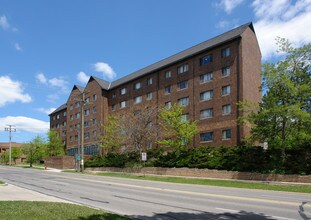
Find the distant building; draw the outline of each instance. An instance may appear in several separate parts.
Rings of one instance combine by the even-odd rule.
[[[7,152],[9,152],[10,144],[9,142],[0,142],[0,157],[1,157]],[[21,148],[24,144],[21,143],[11,142],[11,146],[12,148],[14,147]],[[16,164],[19,164],[25,161],[26,158],[25,155],[22,155],[21,157],[16,160]],[[12,163],[14,163],[13,159],[12,158]]]
[[[237,120],[241,114],[236,103],[243,100],[261,102],[261,92],[259,88],[261,84],[261,55],[258,43],[252,23],[248,23],[192,47],[115,81],[110,82],[91,76],[85,88],[75,85],[72,90],[66,103],[50,114],[50,128],[58,131],[66,146],[68,154],[72,155],[76,153],[80,138],[81,114],[85,115],[84,141],[85,153],[92,155],[99,153],[99,147],[98,138],[101,133],[101,125],[108,115],[125,115],[131,107],[139,108],[146,106],[168,107],[174,103],[179,103],[185,106],[185,113],[187,117],[198,122],[199,133],[195,138],[193,146],[206,145],[238,145],[245,136],[249,134],[250,129],[249,125],[238,125]],[[85,90],[85,101],[84,112],[81,112],[81,95]]]

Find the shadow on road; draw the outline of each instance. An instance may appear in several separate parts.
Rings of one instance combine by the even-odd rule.
[[[307,202],[302,202],[300,206],[299,205],[299,209],[298,212],[300,216],[301,216],[303,220],[310,220],[311,218],[311,216],[308,217],[305,213],[305,209],[304,206],[309,203],[311,202],[309,201],[305,201]]]
[[[228,212],[220,213],[211,213],[207,212],[203,213],[184,213],[182,212],[178,213],[172,212],[162,213],[156,214],[152,216],[130,216],[128,217],[132,219],[147,220],[229,220],[233,219],[244,220],[273,220],[276,218],[269,217],[262,214],[240,211],[241,212],[233,213]],[[107,216],[103,215],[93,215],[86,218],[77,218],[80,220],[107,220]],[[124,218],[121,218],[118,217],[114,218],[109,218],[109,220],[124,220]]]

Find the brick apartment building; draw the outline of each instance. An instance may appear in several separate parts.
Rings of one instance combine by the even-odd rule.
[[[252,23],[248,23],[199,44],[112,82],[108,82],[93,76],[89,80],[85,88],[75,85],[72,90],[67,102],[50,114],[50,128],[58,131],[67,148],[69,155],[76,153],[81,141],[80,134],[81,113],[84,113],[84,145],[85,153],[91,155],[99,153],[99,147],[98,138],[101,133],[101,125],[108,115],[125,115],[133,106],[137,108],[145,106],[168,107],[174,103],[179,103],[185,106],[184,113],[192,120],[196,121],[200,132],[195,138],[193,145],[238,145],[243,138],[249,134],[250,128],[246,125],[239,125],[236,120],[241,114],[236,103],[243,100],[260,102],[262,94],[260,90],[261,82],[261,54]],[[81,112],[82,93],[85,97],[84,112]]]

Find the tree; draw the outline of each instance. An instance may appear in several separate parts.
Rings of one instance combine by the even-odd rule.
[[[160,120],[161,132],[161,139],[158,143],[161,145],[166,146],[177,149],[181,149],[183,146],[187,146],[193,138],[198,132],[196,122],[188,120],[187,115],[183,115],[183,107],[175,103],[170,109],[165,108],[161,109],[159,116]]]
[[[41,137],[40,136],[36,136],[33,140],[23,146],[22,151],[26,156],[27,160],[30,164],[30,167],[32,167],[33,163],[36,162],[40,162],[45,155],[46,151],[46,144],[45,140]]]
[[[246,102],[242,103],[243,110],[245,111],[247,116],[243,118],[252,124],[251,135],[252,140],[267,141],[270,148],[281,150],[281,160],[284,164],[286,157],[286,149],[290,149],[299,147],[311,141],[311,64],[311,43],[307,44],[299,48],[294,48],[286,39],[278,38],[277,43],[279,46],[279,51],[284,55],[284,59],[275,63],[270,63],[264,64],[262,73],[263,79],[263,88],[266,92],[262,99],[262,103],[255,105],[250,105]]]
[[[119,118],[109,115],[106,122],[103,126],[104,135],[100,137],[101,141],[101,145],[104,149],[104,151],[106,154],[110,152],[115,152],[119,150],[122,143],[123,137],[123,136],[121,133],[121,129],[120,122]]]
[[[49,156],[61,156],[65,154],[64,149],[64,145],[58,135],[58,132],[56,131],[50,130],[47,135],[48,137],[47,147],[46,150],[47,150],[46,154]]]
[[[12,147],[12,149],[11,156],[15,164],[16,164],[16,159],[20,158],[22,154],[22,152],[20,148],[18,147]]]

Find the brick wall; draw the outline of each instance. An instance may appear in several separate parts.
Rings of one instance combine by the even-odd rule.
[[[311,175],[304,176],[296,175],[267,174],[253,173],[248,172],[228,171],[215,170],[203,169],[177,168],[162,168],[158,167],[136,168],[124,168],[102,167],[97,168],[86,168],[86,171],[92,171],[115,172],[130,173],[139,174],[162,175],[174,176],[206,178],[225,179],[245,180],[264,181],[292,182],[307,183],[311,183]]]
[[[59,169],[74,169],[75,167],[75,158],[72,156],[57,156],[53,157],[45,158],[44,161],[45,167]]]

